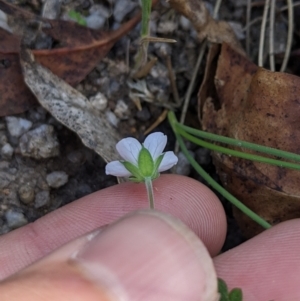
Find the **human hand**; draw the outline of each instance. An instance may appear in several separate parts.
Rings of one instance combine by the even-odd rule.
[[[136,296],[128,300],[204,300],[201,283],[209,282],[209,276],[206,272],[206,254],[198,251],[201,245],[192,233],[173,219],[154,211],[134,213],[98,234],[92,233],[87,237],[87,233],[112,222],[132,211],[148,207],[144,184],[124,183],[95,193],[59,209],[31,224],[0,237],[0,280],[0,295],[2,301],[27,300],[33,301],[38,300],[110,300],[107,295],[114,293],[120,297],[122,286],[126,287],[128,295]],[[271,299],[287,301],[300,300],[298,281],[300,274],[299,253],[299,221],[295,220],[278,225],[240,246],[215,258],[215,265],[219,277],[224,279],[230,287],[241,287],[246,301]],[[226,218],[220,202],[212,192],[200,183],[189,178],[173,175],[162,175],[154,184],[156,208],[179,218],[197,234],[206,246],[211,256],[217,255],[224,241],[226,230]],[[175,283],[181,279],[190,285],[176,287],[176,294],[172,295],[170,290],[166,290],[166,283]],[[142,291],[148,293],[142,298],[137,298],[137,292],[142,288],[136,286],[142,280],[143,286]],[[135,254],[130,253],[131,245],[137,246],[140,251]],[[116,285],[114,275],[118,275],[120,284]],[[149,241],[153,242],[153,248],[148,249]],[[104,264],[110,268],[110,272],[103,269]],[[82,267],[83,260],[89,264]],[[96,268],[91,272],[90,267]]]

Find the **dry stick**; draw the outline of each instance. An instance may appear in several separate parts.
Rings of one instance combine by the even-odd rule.
[[[198,58],[196,64],[195,69],[194,67],[192,78],[189,84],[189,86],[185,97],[183,106],[180,118],[180,123],[184,123],[188,107],[190,100],[191,95],[193,91],[195,82],[205,51],[208,44],[207,40],[205,40],[202,44],[200,50]],[[213,18],[216,18],[222,2],[222,0],[217,0],[216,4],[215,5],[213,14]],[[175,153],[178,153],[179,149],[179,144],[176,140],[175,149]]]
[[[168,109],[164,109],[164,111],[162,113],[157,119],[144,133],[144,135],[146,135],[152,131],[154,129],[161,123],[166,119],[167,115],[169,110]]]
[[[175,106],[178,107],[180,106],[181,102],[179,96],[178,90],[177,88],[175,75],[173,69],[170,55],[166,55],[166,61],[169,77],[171,85],[173,97],[175,102]]]
[[[270,24],[269,43],[269,51],[270,69],[271,71],[275,71],[275,67],[274,48],[274,36],[275,18],[275,14],[276,0],[271,0],[270,11]]]
[[[250,57],[250,28],[251,12],[251,0],[247,0],[247,4],[246,17],[246,52]]]
[[[285,53],[281,68],[280,69],[281,73],[282,71],[283,73],[286,68],[288,61],[290,55],[292,42],[294,27],[294,15],[293,17],[294,11],[293,0],[287,0],[288,6],[288,19],[289,23],[288,24],[288,33],[287,44]]]
[[[282,12],[288,9],[289,7],[289,5],[285,5],[287,6],[284,6],[279,9],[280,11],[281,12]],[[294,7],[294,8],[298,6],[300,6],[300,2],[296,2],[291,5]]]
[[[263,59],[264,45],[265,35],[266,25],[268,17],[268,13],[270,4],[270,0],[266,0],[264,8],[263,16],[260,35],[259,48],[258,65],[258,66],[263,67]]]
[[[180,123],[184,123],[188,106],[190,101],[190,98],[194,88],[194,84],[198,73],[199,68],[203,58],[206,49],[207,43],[208,45],[207,41],[208,40],[204,41],[200,49],[199,55],[193,73],[191,81],[190,81],[188,89],[185,98],[180,119]],[[217,1],[214,8],[213,16],[214,20],[217,16],[222,2],[222,0],[217,0]],[[177,143],[177,148],[179,148],[178,144]]]
[[[257,17],[253,19],[253,20],[246,24],[247,25],[243,28],[242,29],[243,32],[248,30],[250,27],[259,22],[262,20],[262,17]],[[279,9],[278,8],[278,12],[283,12],[288,9],[289,5],[288,7],[287,5],[283,7]],[[300,6],[300,2],[295,2],[297,3],[293,3],[293,7],[295,7]],[[246,1],[250,1],[252,0],[248,0]]]

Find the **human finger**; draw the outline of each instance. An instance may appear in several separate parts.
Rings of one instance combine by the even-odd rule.
[[[99,233],[95,232],[70,242],[45,258],[0,283],[0,293],[2,301],[17,301],[28,300],[29,296],[31,301],[48,300],[98,301],[117,300],[171,301],[178,300],[216,301],[218,297],[216,276],[211,258],[205,246],[191,230],[177,219],[163,213],[151,210],[135,212],[120,220]]]
[[[33,223],[0,237],[0,280],[23,268],[69,241],[99,227],[112,222],[129,212],[142,208],[148,208],[148,203],[144,184],[124,183],[97,192],[56,210]],[[226,219],[223,208],[218,199],[206,186],[190,178],[176,175],[165,175],[153,182],[154,190],[156,209],[169,213],[179,218],[197,234],[205,244],[212,256],[218,253],[224,242],[226,231]]]
[[[222,254],[214,259],[215,264],[218,276],[224,279],[230,288],[237,287],[243,288],[244,300],[250,301],[273,300],[295,301],[300,299],[299,281],[300,277],[300,219],[296,219],[285,222],[279,224],[237,247]]]

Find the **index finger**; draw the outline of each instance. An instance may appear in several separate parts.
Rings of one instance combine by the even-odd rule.
[[[123,183],[102,190],[82,198],[50,213],[34,222],[0,237],[0,267],[0,280],[18,271],[64,244],[79,236],[116,220],[131,211],[149,207],[144,184]],[[204,185],[190,178],[176,175],[163,175],[153,183],[156,209],[168,213],[180,219],[198,235],[207,247],[212,257],[218,253],[224,241],[226,232],[226,218],[222,205],[216,196]]]

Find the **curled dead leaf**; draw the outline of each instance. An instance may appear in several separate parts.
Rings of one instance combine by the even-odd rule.
[[[227,45],[223,45],[218,59],[218,63],[214,78],[214,93],[211,97],[209,89],[201,87],[200,91],[202,106],[202,125],[205,130],[237,139],[251,142],[300,154],[300,129],[299,125],[300,107],[300,81],[299,77],[284,73],[272,72],[258,67],[233,50]],[[232,157],[218,153],[213,153],[214,162],[222,183],[227,190],[237,197],[248,207],[272,224],[276,224],[288,219],[300,217],[300,172],[298,171]],[[262,228],[236,209],[233,210],[246,236],[252,236],[262,231]],[[208,82],[212,83],[211,77]],[[242,150],[249,153],[249,150]]]
[[[20,51],[20,59],[23,71],[24,79],[26,83],[43,107],[48,111],[60,122],[78,134],[84,144],[88,147],[92,149],[97,153],[107,162],[115,160],[119,158],[115,148],[116,143],[121,139],[117,132],[107,121],[103,112],[96,112],[90,103],[84,96],[61,79],[35,61],[32,54],[29,50]]]

